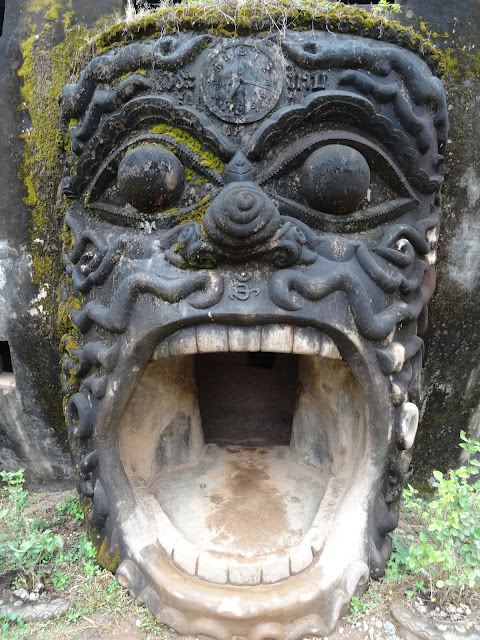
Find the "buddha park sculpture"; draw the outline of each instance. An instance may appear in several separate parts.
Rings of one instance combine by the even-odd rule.
[[[388,534],[397,527],[400,495],[419,421],[420,383],[428,303],[435,287],[435,265],[448,120],[444,88],[425,60],[391,29],[388,36],[365,38],[353,27],[341,33],[319,28],[268,30],[253,23],[239,35],[199,28],[171,29],[94,54],[61,92],[59,133],[67,140],[58,197],[66,202],[62,236],[64,277],[60,298],[72,321],[70,340],[61,360],[65,417],[89,530],[105,564],[116,571],[118,581],[178,633],[219,639],[286,640],[329,634],[352,597],[366,590],[369,578],[381,577],[392,549]]]
[[[397,526],[399,497],[418,423],[419,385],[427,302],[431,297],[448,115],[442,85],[419,57],[400,47],[350,35],[287,31],[283,36],[257,34],[233,39],[189,32],[125,45],[90,61],[75,83],[64,87],[62,109],[64,127],[71,120],[72,153],[61,186],[70,201],[65,218],[64,265],[83,301],[72,317],[82,336],[78,372],[82,383],[68,401],[67,420],[73,437],[81,494],[92,503],[88,521],[121,560],[116,577],[178,632],[225,638],[238,634],[256,640],[328,634],[350,597],[365,588],[369,576],[382,576],[391,548],[387,534]]]

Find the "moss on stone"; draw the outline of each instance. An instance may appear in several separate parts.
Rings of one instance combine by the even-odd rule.
[[[80,335],[79,331],[73,323],[70,310],[75,309],[79,310],[81,308],[80,301],[75,296],[71,296],[61,302],[58,306],[57,322],[59,331],[63,334],[73,334]]]
[[[76,357],[74,352],[79,351],[81,347],[77,336],[71,334],[71,333],[67,333],[62,336],[60,343],[61,348],[67,353],[71,356]]]
[[[445,83],[463,81],[467,79],[480,78],[480,50],[474,49],[467,50],[461,47],[448,47],[443,52],[439,67],[441,73]]]
[[[215,170],[222,174],[225,167],[224,164],[214,153],[204,150],[201,144],[197,139],[181,128],[177,128],[164,124],[160,124],[150,129],[150,133],[164,135],[171,138],[178,143],[184,144],[193,152],[202,159],[201,165],[209,169]]]
[[[176,217],[178,224],[197,221],[200,225],[203,220],[204,215],[211,203],[212,195],[207,195],[200,201],[199,206],[195,208],[195,209],[183,214]]]
[[[54,20],[58,19],[59,15],[59,11],[61,10],[62,6],[58,3],[52,3],[51,5],[46,12],[45,15],[46,20]]]
[[[118,20],[103,32],[96,35],[94,40],[97,51],[102,53],[117,45],[143,38],[173,34],[190,30],[228,37],[242,36],[253,32],[284,31],[287,23],[290,29],[303,30],[316,29],[361,36],[396,44],[411,50],[424,58],[435,71],[440,59],[440,54],[430,40],[384,15],[342,3],[310,0],[278,0],[274,3],[269,0],[254,0],[246,6],[232,0],[221,2],[185,2],[173,5],[167,2],[151,12],[140,13],[131,20]]]
[[[97,559],[100,565],[105,568],[105,569],[114,573],[118,567],[121,561],[119,548],[117,547],[116,551],[112,554],[110,554],[110,545],[108,540],[106,536],[98,547],[96,547],[97,553]]]
[[[147,75],[147,71],[144,69],[140,68],[133,71],[122,74],[117,80],[117,83],[122,81],[128,77],[138,74],[145,76]]]
[[[184,170],[185,172],[185,176],[186,182],[190,182],[196,175],[195,171],[189,168],[185,168]]]
[[[74,248],[75,244],[75,239],[74,235],[72,231],[68,226],[64,224],[62,234],[62,242],[64,250],[67,254],[72,252]]]

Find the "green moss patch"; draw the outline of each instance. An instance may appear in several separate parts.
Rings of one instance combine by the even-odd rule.
[[[20,175],[25,187],[24,203],[30,208],[30,250],[33,266],[32,282],[40,286],[48,285],[48,298],[44,304],[46,311],[41,327],[55,334],[57,327],[57,297],[58,285],[63,272],[60,243],[61,239],[58,229],[65,213],[66,201],[58,195],[58,188],[63,170],[62,163],[63,153],[72,147],[68,136],[64,138],[58,128],[60,101],[63,86],[68,82],[88,38],[87,30],[71,25],[72,12],[68,3],[62,4],[53,0],[31,0],[27,5],[27,16],[25,24],[26,36],[21,46],[24,61],[17,74],[22,79],[20,108],[28,113],[31,124],[22,134],[24,145],[23,160]],[[58,45],[53,40],[53,30],[48,28],[53,20],[63,26],[64,40]]]
[[[201,144],[198,140],[182,129],[169,126],[165,124],[158,124],[150,130],[150,133],[155,134],[161,134],[172,138],[175,142],[184,144],[193,152],[202,159],[201,165],[209,169],[215,170],[222,174],[224,167],[224,163],[213,153],[204,150]]]
[[[338,33],[357,35],[399,45],[418,54],[436,71],[442,55],[428,39],[380,12],[370,12],[355,6],[346,5],[341,2],[332,2],[308,0],[279,0],[274,3],[267,0],[254,0],[246,5],[233,0],[204,2],[193,1],[173,5],[166,2],[154,11],[137,13],[130,19],[118,20],[109,28],[94,37],[95,48],[100,52],[106,51],[114,46],[138,39],[178,33],[184,31],[194,31],[229,37],[242,36],[254,32],[271,32],[280,33],[286,29],[303,30],[317,29]]]

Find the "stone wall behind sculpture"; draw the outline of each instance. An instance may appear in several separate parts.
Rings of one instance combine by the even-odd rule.
[[[473,438],[480,439],[480,326],[478,319],[480,308],[480,170],[479,166],[480,146],[477,132],[480,126],[479,96],[480,92],[480,57],[477,50],[480,34],[480,8],[477,2],[463,1],[452,2],[409,0],[402,3],[401,22],[421,31],[444,53],[445,75],[444,79],[449,107],[450,130],[446,161],[447,173],[443,188],[443,215],[439,243],[436,292],[429,306],[429,328],[425,340],[425,351],[423,387],[424,395],[421,423],[416,442],[413,463],[417,481],[427,476],[432,468],[449,466],[457,454],[458,433],[462,428]]]
[[[445,54],[445,80],[450,108],[451,131],[447,154],[448,173],[443,189],[443,215],[437,267],[437,290],[429,306],[430,324],[426,339],[423,414],[413,459],[415,477],[420,482],[433,467],[446,467],[456,459],[459,429],[466,429],[472,437],[480,438],[480,365],[478,311],[479,307],[480,239],[477,215],[480,199],[479,145],[476,134],[480,125],[477,104],[480,93],[480,59],[473,46],[479,38],[480,8],[474,0],[445,3],[440,0],[409,0],[402,3],[402,13],[394,15],[403,25],[412,27],[434,42]],[[0,142],[3,161],[0,177],[0,206],[2,225],[0,248],[0,347],[10,349],[15,387],[10,376],[2,374],[4,383],[0,390],[0,467],[28,466],[32,478],[46,480],[69,477],[72,471],[67,446],[61,399],[58,333],[52,330],[51,315],[56,296],[38,276],[38,259],[35,265],[35,246],[47,242],[48,249],[42,255],[60,256],[60,216],[50,215],[49,222],[35,238],[31,233],[31,209],[23,202],[30,197],[19,177],[23,167],[22,154],[31,123],[30,113],[19,108],[23,100],[17,73],[23,65],[22,47],[33,35],[31,23],[44,21],[44,15],[29,11],[30,2],[7,2],[3,32],[0,40],[2,136]],[[90,23],[113,10],[122,10],[122,0],[86,1],[74,0],[72,21]],[[65,16],[61,10],[58,20],[51,14],[49,37],[53,46],[62,39]]]

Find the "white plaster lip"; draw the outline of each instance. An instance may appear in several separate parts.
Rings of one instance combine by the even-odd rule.
[[[142,336],[132,330],[121,338],[119,363],[109,377],[106,399],[99,420],[103,430],[98,439],[99,456],[109,467],[109,480],[105,488],[114,510],[108,518],[115,523],[113,534],[123,549],[123,560],[118,571],[119,580],[130,588],[155,611],[159,620],[167,621],[182,633],[202,633],[198,629],[208,629],[207,635],[223,639],[231,636],[221,627],[224,623],[238,635],[245,635],[246,630],[262,624],[264,620],[277,620],[285,624],[285,634],[293,640],[304,635],[324,635],[329,633],[340,612],[354,594],[366,589],[369,560],[369,528],[373,519],[389,441],[390,400],[384,390],[388,382],[379,371],[373,348],[347,329],[342,335],[351,347],[345,349],[345,342],[337,341],[338,329],[332,328],[332,339],[323,329],[291,324],[266,324],[250,326],[222,323],[207,316],[203,321],[165,336],[151,351],[141,350]],[[242,567],[237,558],[228,558],[228,572],[218,561],[218,554],[204,551],[196,557],[193,570],[185,571],[190,549],[180,540],[177,554],[168,551],[170,543],[181,538],[144,482],[138,482],[127,472],[118,446],[121,421],[133,392],[150,365],[164,366],[175,361],[179,353],[217,353],[223,344],[231,353],[262,350],[295,353],[309,361],[337,363],[349,370],[362,389],[368,420],[361,432],[364,444],[355,450],[355,471],[346,474],[338,473],[329,485],[327,499],[322,500],[316,519],[292,553],[299,563],[293,572],[289,556],[289,575],[281,572],[269,582],[264,579],[263,567],[276,564],[276,554],[267,554]],[[235,612],[222,608],[231,597],[238,598],[241,593]],[[230,565],[234,566],[242,580],[230,579]],[[197,618],[207,625],[184,621]],[[162,594],[161,605],[154,594]],[[226,574],[227,580],[218,580],[218,576]],[[142,362],[134,356],[142,353]],[[136,569],[127,569],[131,561]],[[152,526],[157,518],[159,526]]]
[[[362,442],[355,454],[355,464],[353,469],[337,473],[328,482],[325,493],[310,527],[296,543],[278,552],[244,557],[233,554],[224,554],[200,548],[180,532],[171,521],[145,482],[140,482],[130,472],[130,482],[138,503],[155,524],[156,541],[174,566],[183,574],[212,584],[241,586],[274,585],[287,580],[317,564],[328,536],[331,532],[337,512],[346,493],[350,491],[359,466],[365,465],[365,454],[368,426],[364,424]],[[269,352],[312,356],[319,360],[336,361],[345,364],[334,341],[324,333],[310,327],[274,324],[243,327],[216,324],[205,324],[178,330],[160,342],[152,355],[150,362],[168,366],[168,359],[205,353]],[[362,508],[365,517],[367,509],[364,504]],[[364,553],[357,550],[363,558]]]

